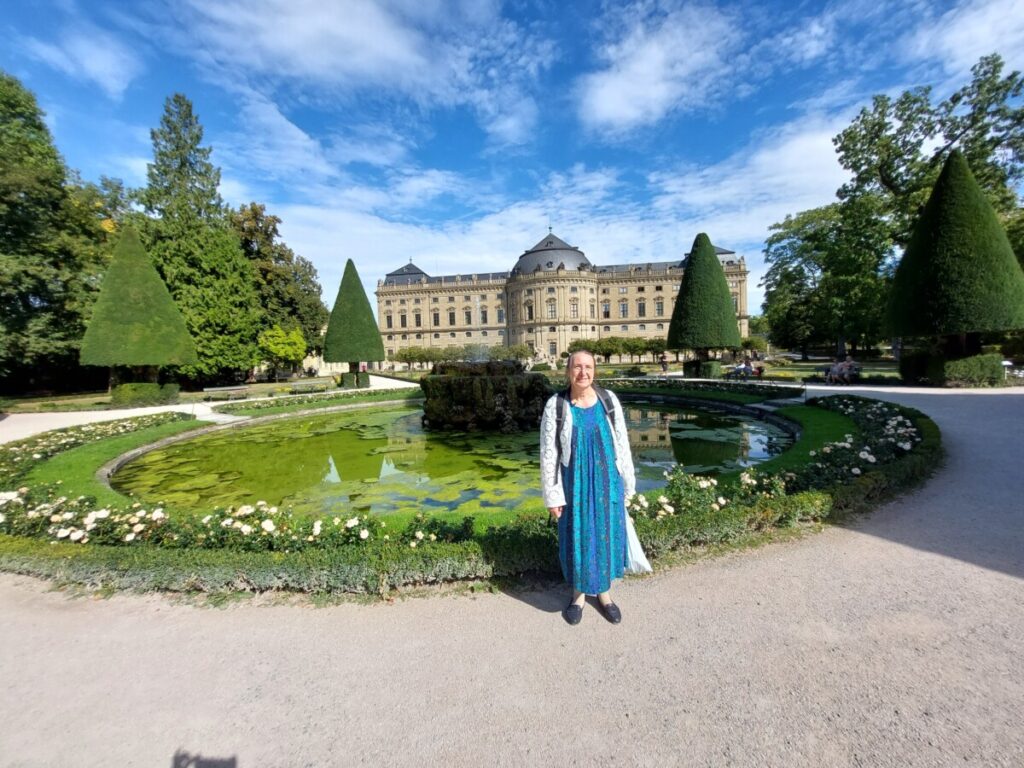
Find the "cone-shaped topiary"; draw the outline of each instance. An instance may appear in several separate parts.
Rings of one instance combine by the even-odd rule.
[[[709,238],[705,233],[700,233],[695,240],[685,267],[668,332],[667,345],[669,349],[694,349],[705,359],[709,349],[738,348],[741,344],[737,320],[728,284],[722,267]]]
[[[959,151],[952,151],[914,228],[905,253],[896,271],[888,312],[890,328],[893,334],[911,336],[942,336],[1024,328],[1024,273],[1016,259],[1003,227]]]
[[[348,362],[352,373],[358,371],[360,361],[381,361],[385,357],[383,343],[367,297],[353,262],[350,258],[346,264],[336,300],[331,313],[324,342],[323,359],[328,362]]]
[[[145,251],[134,229],[126,227],[116,248],[105,276],[82,342],[80,360],[83,365],[140,367],[147,366],[187,365],[197,361],[195,345],[187,330],[184,318]]]

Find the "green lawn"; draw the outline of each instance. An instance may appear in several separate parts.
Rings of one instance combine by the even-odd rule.
[[[122,504],[126,498],[96,479],[95,474],[99,468],[109,461],[128,451],[157,441],[165,437],[200,428],[209,423],[193,420],[177,421],[124,435],[120,437],[104,439],[62,452],[37,465],[20,482],[32,487],[60,483],[63,494],[70,497],[93,496],[100,505]]]

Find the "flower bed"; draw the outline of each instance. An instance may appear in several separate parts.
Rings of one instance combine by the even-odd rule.
[[[461,579],[482,579],[533,572],[557,575],[557,529],[544,517],[530,516],[474,534],[472,517],[459,523],[419,517],[402,530],[391,531],[380,517],[339,515],[315,520],[299,518],[261,502],[211,513],[203,517],[126,502],[124,508],[98,507],[87,498],[66,499],[57,488],[21,489],[0,492],[0,568],[78,583],[138,589],[292,589],[383,593],[397,587]],[[729,482],[692,475],[679,466],[667,473],[665,489],[630,499],[638,534],[652,560],[683,549],[732,542],[763,531],[870,506],[921,481],[935,468],[942,454],[938,430],[926,416],[910,409],[862,398],[837,396],[813,401],[813,405],[845,414],[859,426],[859,437],[836,441],[807,457],[807,464],[769,475],[748,470]],[[35,437],[32,462],[87,441],[141,427],[118,422],[69,436],[69,430]],[[30,447],[20,444],[12,454],[23,458]]]
[[[48,432],[23,440],[0,445],[0,489],[8,488],[31,469],[34,465],[56,454],[87,443],[127,434],[177,421],[194,420],[192,415],[176,412],[166,412],[121,420],[82,425]]]

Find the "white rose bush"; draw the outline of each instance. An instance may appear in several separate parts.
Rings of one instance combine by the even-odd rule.
[[[31,488],[25,481],[33,467],[64,450],[189,418],[180,414],[161,414],[56,431],[0,447],[0,568],[93,586],[105,584],[120,588],[216,591],[279,589],[388,593],[399,586],[532,573],[558,574],[557,529],[546,514],[526,514],[505,525],[477,528],[472,517],[418,515],[392,529],[387,519],[340,505],[318,517],[299,516],[264,499],[203,513],[125,498],[120,505],[100,505],[57,484]],[[762,469],[748,469],[716,477],[694,475],[678,464],[665,472],[665,487],[633,495],[626,503],[646,552],[652,560],[673,551],[745,540],[763,531],[865,508],[924,479],[941,460],[941,441],[936,426],[922,414],[890,404],[847,395],[810,401],[808,405],[842,414],[822,437],[797,445]]]

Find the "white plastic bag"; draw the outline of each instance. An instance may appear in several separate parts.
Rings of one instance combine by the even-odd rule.
[[[626,571],[632,573],[650,573],[653,569],[644,553],[641,545],[636,533],[634,523],[631,517],[627,513],[626,518],[627,550],[627,554]]]

